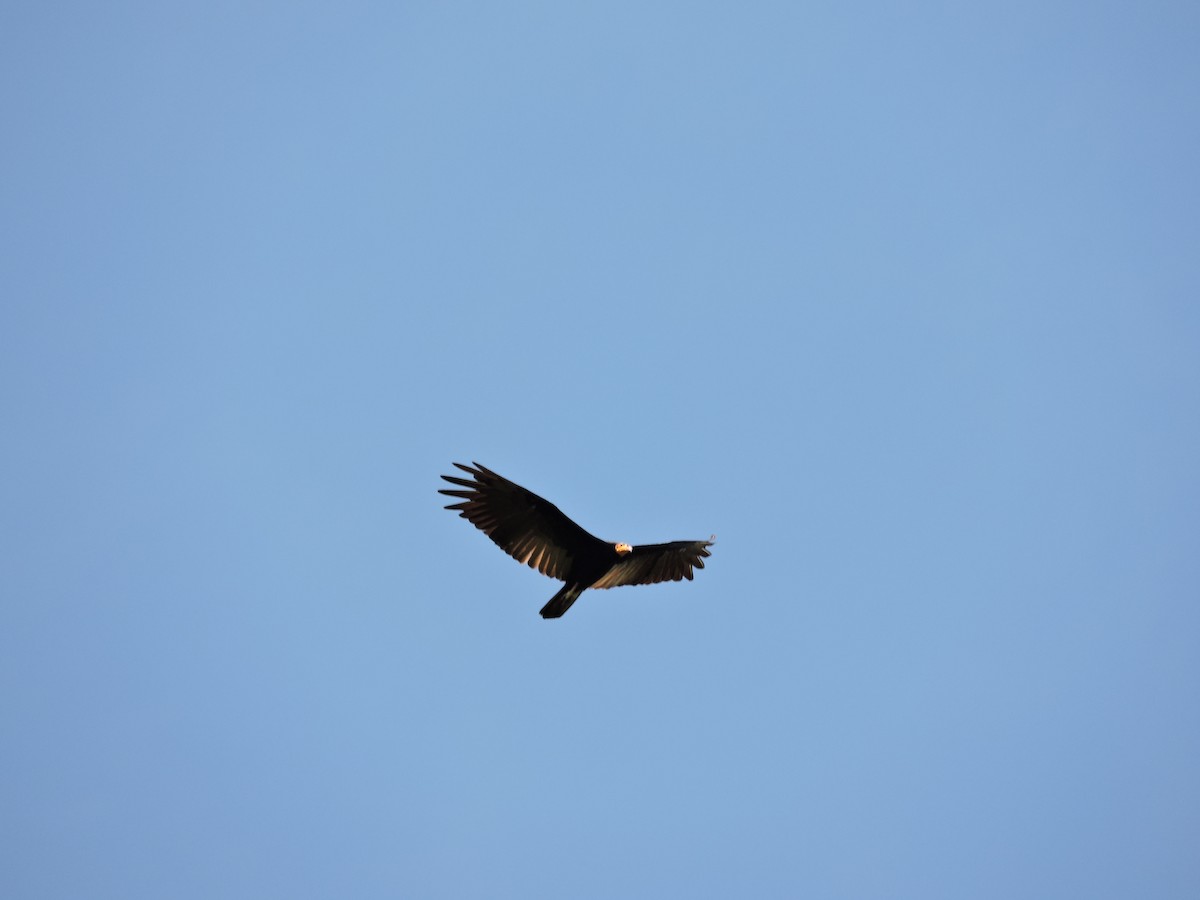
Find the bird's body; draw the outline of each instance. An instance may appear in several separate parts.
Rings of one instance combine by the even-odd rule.
[[[584,530],[548,501],[476,463],[473,467],[455,463],[456,467],[472,476],[471,480],[443,474],[442,478],[463,489],[443,489],[439,492],[462,500],[445,508],[458,511],[509,555],[549,576],[564,581],[564,587],[541,609],[542,618],[557,618],[563,615],[585,589],[693,579],[692,568],[703,568],[712,541],[684,541],[638,546],[603,541]]]

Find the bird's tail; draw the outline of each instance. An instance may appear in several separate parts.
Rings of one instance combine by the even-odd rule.
[[[567,583],[541,610],[540,614],[544,619],[557,618],[563,616],[585,589],[583,585]]]

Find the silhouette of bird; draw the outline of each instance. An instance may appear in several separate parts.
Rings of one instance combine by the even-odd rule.
[[[548,501],[479,464],[452,464],[472,477],[468,479],[447,474],[440,477],[459,487],[438,492],[461,500],[444,508],[455,510],[512,557],[550,577],[566,582],[563,587],[540,611],[542,618],[560,618],[586,589],[693,579],[693,568],[703,568],[715,535],[707,541],[681,541],[643,545],[604,541],[587,532]]]

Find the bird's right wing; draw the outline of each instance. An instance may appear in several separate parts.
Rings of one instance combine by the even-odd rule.
[[[693,568],[704,568],[703,558],[711,556],[708,548],[714,541],[679,541],[659,544],[634,546],[631,551],[612,566],[606,574],[593,584],[593,588],[609,588],[626,585],[647,584],[669,581],[693,580]]]
[[[575,523],[551,503],[477,463],[473,467],[455,463],[456,467],[472,476],[471,480],[443,474],[442,479],[465,489],[442,489],[438,492],[463,500],[445,507],[457,511],[512,557],[551,577],[566,581],[573,557],[603,549],[608,546]]]

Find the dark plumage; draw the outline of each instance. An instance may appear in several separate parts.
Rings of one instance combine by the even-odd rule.
[[[551,503],[475,462],[474,467],[457,463],[453,464],[473,477],[469,479],[444,474],[441,478],[463,489],[442,489],[438,492],[462,500],[445,508],[458,511],[509,555],[566,585],[540,610],[543,618],[560,618],[585,589],[693,579],[693,568],[702,568],[714,538],[707,541],[682,541],[638,546],[601,541],[576,524]]]

